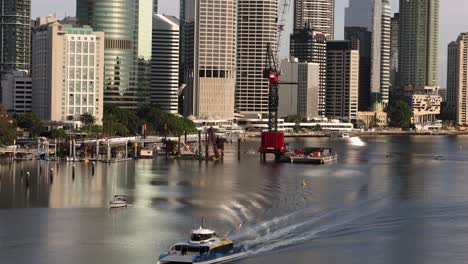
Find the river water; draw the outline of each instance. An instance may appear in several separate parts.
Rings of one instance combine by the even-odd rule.
[[[468,263],[468,137],[411,137],[401,136],[340,139],[288,139],[291,147],[310,146],[333,147],[341,157],[338,163],[323,166],[259,163],[259,156],[243,153],[241,161],[237,160],[236,145],[229,145],[224,162],[212,163],[160,159],[132,161],[109,165],[76,164],[75,171],[71,164],[40,161],[11,164],[4,162],[0,164],[0,263],[56,263],[79,264],[85,263],[118,264],[155,263],[157,256],[175,242],[186,240],[191,229],[198,226],[204,216],[206,225],[247,246],[252,255],[235,263],[444,263]],[[115,193],[128,195],[132,206],[122,210],[108,210],[108,203]],[[259,141],[248,141],[242,144],[242,152],[258,147]]]

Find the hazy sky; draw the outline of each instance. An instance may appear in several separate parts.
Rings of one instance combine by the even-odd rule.
[[[460,32],[468,32],[468,20],[466,14],[468,7],[468,0],[440,0],[441,9],[440,12],[440,25],[439,60],[440,83],[441,87],[446,87],[446,68],[447,46],[449,42],[455,40]],[[32,0],[32,13],[33,17],[49,15],[55,13],[57,17],[61,18],[66,15],[75,15],[76,0]],[[348,5],[348,0],[336,0],[336,33],[337,39],[341,39],[343,35],[344,8]],[[159,0],[160,13],[168,14],[178,16],[179,1],[175,0]],[[393,0],[393,7],[394,11],[398,11],[398,0]],[[282,55],[287,56],[287,52],[282,52]],[[287,50],[286,46],[281,50]]]

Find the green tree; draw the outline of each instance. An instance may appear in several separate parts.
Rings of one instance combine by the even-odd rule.
[[[296,124],[295,125],[294,128],[294,132],[299,132],[301,130],[300,125],[300,123],[304,120],[301,116],[297,115],[293,115],[285,117],[285,122],[292,123]]]
[[[50,138],[55,139],[63,139],[67,138],[67,136],[64,130],[62,129],[55,129],[50,132]]]
[[[13,121],[6,118],[4,118],[0,117],[0,145],[12,145],[16,137],[16,131],[15,126]]]
[[[26,129],[30,131],[32,136],[35,137],[39,136],[44,130],[44,126],[43,123],[35,114],[31,113],[27,113],[25,114],[21,114],[16,116],[16,118],[17,126],[21,128]]]
[[[413,113],[411,108],[408,103],[402,100],[397,100],[395,101],[391,101],[386,110],[389,120],[389,126],[394,127],[396,127],[406,129],[410,128],[411,124],[411,120],[413,116]]]
[[[91,132],[91,127],[95,124],[96,120],[96,119],[92,114],[88,113],[83,113],[79,118],[80,122],[82,122],[84,126],[85,131],[89,132],[87,133]]]

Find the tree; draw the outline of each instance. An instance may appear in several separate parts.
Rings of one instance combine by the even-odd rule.
[[[92,126],[95,124],[96,120],[96,119],[92,114],[88,113],[85,113],[81,115],[79,119],[84,125],[85,130],[88,132],[90,132]]]
[[[21,114],[16,116],[16,120],[18,127],[29,130],[30,131],[32,136],[35,137],[39,136],[44,130],[43,122],[33,113],[27,113],[25,114]]]
[[[386,111],[389,119],[389,126],[407,129],[411,127],[411,120],[413,116],[413,113],[411,108],[408,103],[402,100],[398,100],[394,101],[391,101],[387,107]]]
[[[0,145],[12,145],[16,137],[16,133],[15,126],[12,120],[5,118],[0,117]]]
[[[301,116],[297,115],[291,115],[286,117],[285,118],[285,122],[292,123],[296,124],[295,125],[293,130],[295,131],[293,132],[299,132],[301,130],[300,125],[300,124],[303,120],[303,118]]]
[[[55,139],[65,139],[67,136],[64,130],[62,129],[55,129],[50,132],[50,138]]]

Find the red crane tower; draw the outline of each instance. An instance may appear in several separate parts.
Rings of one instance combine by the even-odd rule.
[[[269,79],[269,93],[268,108],[269,112],[268,117],[268,132],[262,132],[261,139],[261,146],[259,151],[262,156],[262,161],[266,161],[266,154],[269,153],[275,154],[275,160],[278,160],[286,151],[285,140],[285,136],[283,132],[278,132],[278,119],[279,97],[279,77],[280,73],[278,67],[273,51],[270,45],[268,45],[267,50],[268,55],[267,58],[267,66],[263,73],[263,77]]]
[[[263,73],[263,77],[269,79],[269,97],[268,108],[269,112],[268,117],[268,132],[262,132],[261,139],[261,146],[259,152],[261,153],[262,161],[266,161],[266,154],[271,153],[275,155],[275,159],[277,162],[286,151],[285,140],[285,136],[283,132],[278,132],[278,119],[279,97],[279,79],[280,71],[277,60],[281,43],[282,33],[285,29],[287,18],[292,0],[283,0],[280,6],[278,29],[278,37],[276,45],[276,54],[270,44],[267,47],[267,61],[265,69]]]

